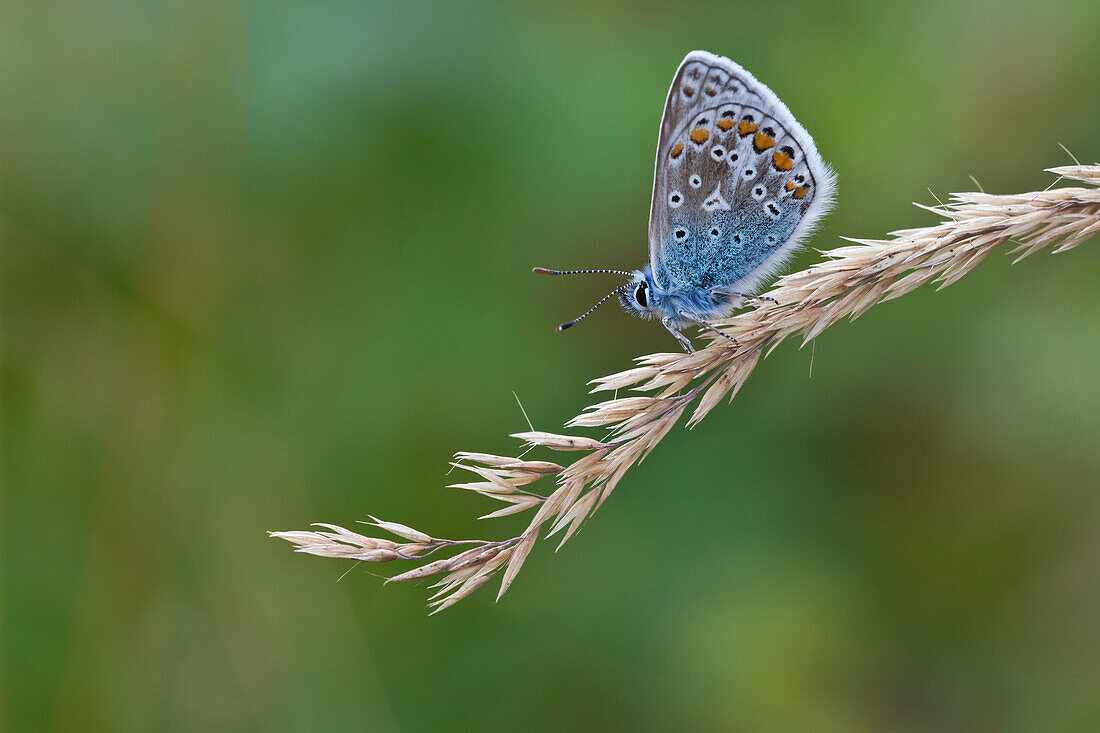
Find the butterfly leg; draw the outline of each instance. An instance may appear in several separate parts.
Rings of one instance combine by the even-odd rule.
[[[687,353],[694,353],[694,349],[688,338],[683,335],[680,331],[675,328],[672,317],[666,317],[662,319],[662,323],[666,328],[677,340]]]
[[[706,321],[692,317],[692,316],[682,311],[678,314],[683,318],[689,320],[700,325],[729,340],[735,345],[739,346],[739,342],[735,339],[712,325]],[[665,327],[669,327],[667,323]]]
[[[727,292],[728,295],[740,298],[744,301],[769,302],[778,306],[778,302],[776,299],[766,296],[759,296],[745,293],[735,292]]]

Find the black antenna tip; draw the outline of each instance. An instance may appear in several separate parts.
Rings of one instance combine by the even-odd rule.
[[[559,333],[572,326],[575,324],[575,320],[570,322],[564,323],[557,326],[555,330]]]

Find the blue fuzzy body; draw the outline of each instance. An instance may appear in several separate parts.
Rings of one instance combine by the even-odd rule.
[[[733,310],[735,297],[726,293],[699,286],[670,289],[661,288],[653,278],[651,266],[647,264],[644,270],[634,271],[632,281],[620,291],[620,302],[627,312],[638,317],[648,319],[668,319],[669,324],[677,328],[682,328],[694,322],[709,320],[726,316]],[[634,294],[643,282],[646,288],[645,307],[638,301]]]

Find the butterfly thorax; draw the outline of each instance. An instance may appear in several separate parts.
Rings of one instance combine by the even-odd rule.
[[[727,293],[700,286],[691,286],[667,289],[660,286],[653,277],[651,266],[647,265],[644,270],[634,271],[632,280],[619,291],[619,298],[623,307],[629,314],[645,319],[669,319],[672,326],[683,327],[694,322],[727,316],[733,308],[735,298]]]

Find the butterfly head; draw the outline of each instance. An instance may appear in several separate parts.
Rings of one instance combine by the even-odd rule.
[[[657,290],[648,266],[645,270],[633,271],[631,280],[618,291],[620,302],[625,311],[631,315],[645,319],[657,318],[659,314],[655,303]]]

